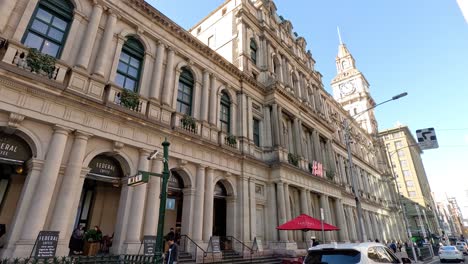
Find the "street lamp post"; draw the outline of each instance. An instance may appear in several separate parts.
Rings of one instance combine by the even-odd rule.
[[[168,180],[170,175],[168,163],[168,150],[170,143],[166,140],[162,143],[163,147],[163,163],[162,182],[160,202],[159,211],[159,217],[157,231],[156,245],[155,256],[155,263],[162,263],[162,256],[164,248],[163,239],[165,213],[166,209],[167,191]]]
[[[345,133],[345,141],[347,149],[348,155],[348,169],[350,173],[353,192],[357,210],[358,230],[358,237],[359,241],[363,242],[367,241],[367,237],[365,231],[363,223],[362,214],[361,200],[359,192],[357,186],[357,180],[354,175],[353,170],[353,166],[351,146],[350,147],[351,141],[350,129],[349,120],[351,118],[356,118],[361,115],[381,105],[391,101],[399,99],[407,95],[407,92],[394,96],[390,99],[375,105],[349,118],[346,118],[343,122]]]

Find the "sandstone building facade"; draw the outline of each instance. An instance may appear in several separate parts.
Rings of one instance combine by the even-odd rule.
[[[302,232],[279,231],[274,227],[303,213],[319,218],[320,207],[324,209],[326,222],[339,226],[340,232],[326,234],[325,240],[348,241],[357,239],[355,205],[350,184],[342,125],[343,119],[351,119],[350,114],[324,90],[320,73],[314,69],[314,61],[304,38],[293,35],[291,22],[278,16],[273,1],[227,1],[189,33],[142,0],[5,0],[0,2],[0,61],[0,222],[6,225],[6,241],[0,252],[2,257],[29,256],[39,230],[61,231],[57,255],[68,255],[68,241],[74,227],[81,224],[88,228],[98,224],[106,235],[114,237],[111,254],[137,253],[143,236],[156,234],[160,181],[154,176],[148,184],[128,188],[125,180],[139,170],[157,172],[162,170],[162,161],[146,159],[150,152],[160,148],[165,137],[170,141],[170,180],[165,229],[174,227],[204,247],[212,235],[233,236],[249,244],[254,238],[263,239],[266,249],[305,247],[306,237]],[[354,141],[352,148],[364,215],[365,232],[369,239],[402,239],[404,234],[398,221],[396,198],[379,142],[357,123],[351,124]],[[214,27],[218,24],[209,19],[215,19],[230,30],[230,39],[203,37],[204,22]]]

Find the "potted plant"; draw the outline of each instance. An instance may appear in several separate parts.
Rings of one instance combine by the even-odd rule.
[[[237,140],[236,136],[232,135],[227,135],[225,138],[226,142],[230,145],[235,146],[237,144]]]
[[[26,58],[27,65],[31,68],[31,72],[35,72],[35,73],[47,75],[51,79],[53,74],[55,67],[56,59],[53,57],[49,55],[40,53],[37,49],[33,48],[29,49],[28,54]]]
[[[299,156],[295,154],[292,153],[288,153],[288,162],[293,165],[296,166],[300,165],[299,164]]]
[[[195,131],[196,127],[196,122],[194,118],[192,116],[188,115],[184,115],[180,120],[183,128],[191,131]]]
[[[134,110],[138,107],[139,103],[139,98],[138,94],[134,92],[127,89],[123,89],[123,90],[120,94],[120,104],[125,107],[130,109]]]
[[[100,247],[100,242],[102,239],[102,233],[98,232],[96,229],[91,229],[85,232],[85,237],[84,254],[88,256],[92,256],[96,255],[99,251]]]

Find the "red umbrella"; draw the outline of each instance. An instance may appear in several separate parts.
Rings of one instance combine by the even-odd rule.
[[[321,231],[322,229],[321,225],[321,221],[317,219],[305,214],[301,214],[301,215],[297,217],[292,220],[285,223],[277,227],[278,230],[290,230],[317,231]],[[339,228],[335,226],[325,223],[323,223],[324,231],[332,231],[339,230]]]

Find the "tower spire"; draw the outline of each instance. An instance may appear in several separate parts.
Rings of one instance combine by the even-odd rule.
[[[339,41],[340,45],[344,45],[343,44],[340,31],[339,26],[337,26],[337,29]]]

